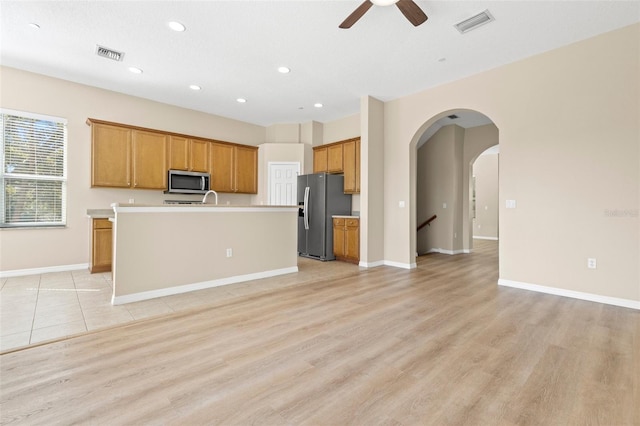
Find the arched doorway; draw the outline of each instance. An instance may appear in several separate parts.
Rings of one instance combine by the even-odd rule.
[[[416,226],[412,231],[416,237],[412,239],[416,255],[434,252],[450,254],[469,253],[473,247],[473,211],[472,207],[473,177],[473,163],[486,149],[499,143],[498,129],[491,119],[478,111],[462,109],[455,109],[442,112],[428,120],[416,134],[412,148],[412,161],[415,161],[415,220]],[[428,219],[433,219],[428,226],[423,225]]]

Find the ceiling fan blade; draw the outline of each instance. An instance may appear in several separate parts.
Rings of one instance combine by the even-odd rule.
[[[427,16],[416,3],[412,0],[399,0],[396,4],[399,9],[408,20],[415,26],[417,26],[425,22],[428,18]]]
[[[341,28],[345,29],[349,28],[357,22],[369,9],[373,5],[370,0],[366,0],[338,26]]]

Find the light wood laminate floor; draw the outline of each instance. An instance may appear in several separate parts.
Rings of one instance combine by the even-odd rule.
[[[476,242],[477,251],[470,255],[428,255],[420,258],[416,270],[381,267],[363,270],[336,263],[302,262],[299,284],[291,276],[261,280],[263,288],[216,301],[213,292],[206,305],[3,354],[0,358],[0,420],[2,424],[227,424],[302,425],[583,424],[640,425],[640,311],[497,286],[497,245],[490,242]]]

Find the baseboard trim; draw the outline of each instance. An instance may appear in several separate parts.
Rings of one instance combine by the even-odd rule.
[[[473,239],[486,240],[497,241],[500,239],[497,237],[493,237],[477,236],[473,236]]]
[[[383,265],[390,266],[406,269],[413,269],[417,267],[417,263],[404,263],[386,260],[385,260]]]
[[[360,261],[358,265],[360,267],[370,268],[382,266],[384,265],[384,261],[380,261],[370,262]]]
[[[45,274],[45,273],[62,272],[87,269],[89,268],[89,263],[79,264],[65,265],[46,267],[25,269],[4,271],[0,271],[0,278],[6,278],[22,276],[30,275]]]
[[[627,299],[617,298],[589,293],[575,291],[521,282],[503,279],[498,279],[498,285],[549,294],[600,303],[633,309],[640,310],[640,301],[636,301]]]
[[[428,253],[436,253],[452,255],[461,254],[467,254],[471,253],[471,250],[467,249],[452,250],[448,250],[437,248],[431,248]]]
[[[291,267],[231,277],[196,283],[189,284],[142,292],[119,296],[112,296],[112,305],[118,305],[146,300],[161,297],[179,294],[237,283],[292,273],[298,272],[298,266]]]

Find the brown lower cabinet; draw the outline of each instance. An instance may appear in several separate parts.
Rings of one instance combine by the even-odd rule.
[[[91,273],[108,272],[112,270],[112,223],[107,218],[92,218],[92,225],[91,248],[91,258],[90,271]]]
[[[337,260],[340,260],[353,263],[359,263],[359,219],[355,218],[333,218],[333,238],[334,254]]]

